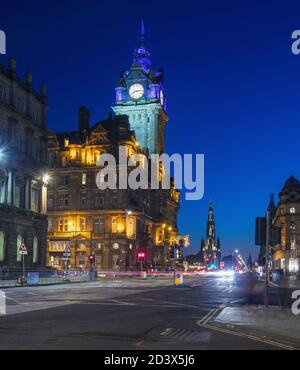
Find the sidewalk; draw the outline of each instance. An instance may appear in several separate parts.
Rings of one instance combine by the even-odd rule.
[[[292,313],[290,309],[283,309],[273,306],[266,308],[263,306],[245,306],[241,307],[226,307],[215,319],[215,323],[219,323],[239,330],[244,329],[259,331],[267,336],[278,339],[278,338],[291,341],[298,346],[300,346],[300,315],[297,316]]]
[[[293,289],[297,290],[298,288],[300,291],[300,279],[292,276],[287,276],[289,277],[285,277],[279,282],[275,280],[272,284],[277,287],[289,289]]]

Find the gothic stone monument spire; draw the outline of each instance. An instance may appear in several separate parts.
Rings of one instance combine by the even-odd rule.
[[[203,260],[207,268],[219,268],[220,261],[221,257],[220,244],[220,239],[216,239],[216,234],[214,216],[214,212],[212,202],[210,202],[206,231],[206,236],[205,240],[202,240],[201,245],[201,249]]]

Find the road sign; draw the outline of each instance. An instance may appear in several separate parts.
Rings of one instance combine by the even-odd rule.
[[[70,247],[66,247],[63,253],[63,257],[66,257],[67,258],[71,256],[71,252]]]
[[[24,242],[20,245],[19,250],[20,255],[27,255],[28,253],[27,249]]]
[[[184,284],[183,283],[183,275],[179,273],[176,273],[175,276],[175,284],[176,286]]]

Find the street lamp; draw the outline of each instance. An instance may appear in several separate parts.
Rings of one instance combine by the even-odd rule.
[[[49,174],[45,174],[43,177],[43,179],[42,179],[44,184],[48,184],[48,183],[50,179],[50,178]],[[0,157],[1,159],[1,155],[0,153]]]

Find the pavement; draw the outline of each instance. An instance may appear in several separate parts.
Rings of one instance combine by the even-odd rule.
[[[126,279],[44,287],[25,287],[5,290],[7,301],[7,315],[0,316],[0,349],[50,349],[155,350],[250,349],[268,350],[281,349],[297,349],[300,341],[295,333],[292,338],[284,338],[280,332],[265,332],[267,326],[271,325],[270,317],[267,325],[262,325],[268,313],[249,309],[249,303],[260,311],[259,305],[262,298],[263,284],[257,281],[256,276],[246,275],[226,276],[207,274],[187,277],[183,286],[175,287],[166,279],[161,278],[144,281],[136,279]],[[289,316],[289,301],[283,312],[279,310],[278,288],[271,288],[271,301],[277,302],[278,316],[275,321],[282,321]],[[288,325],[298,325],[299,320],[297,316],[288,321]],[[261,317],[255,323],[255,317]],[[253,303],[254,297],[257,302]]]

